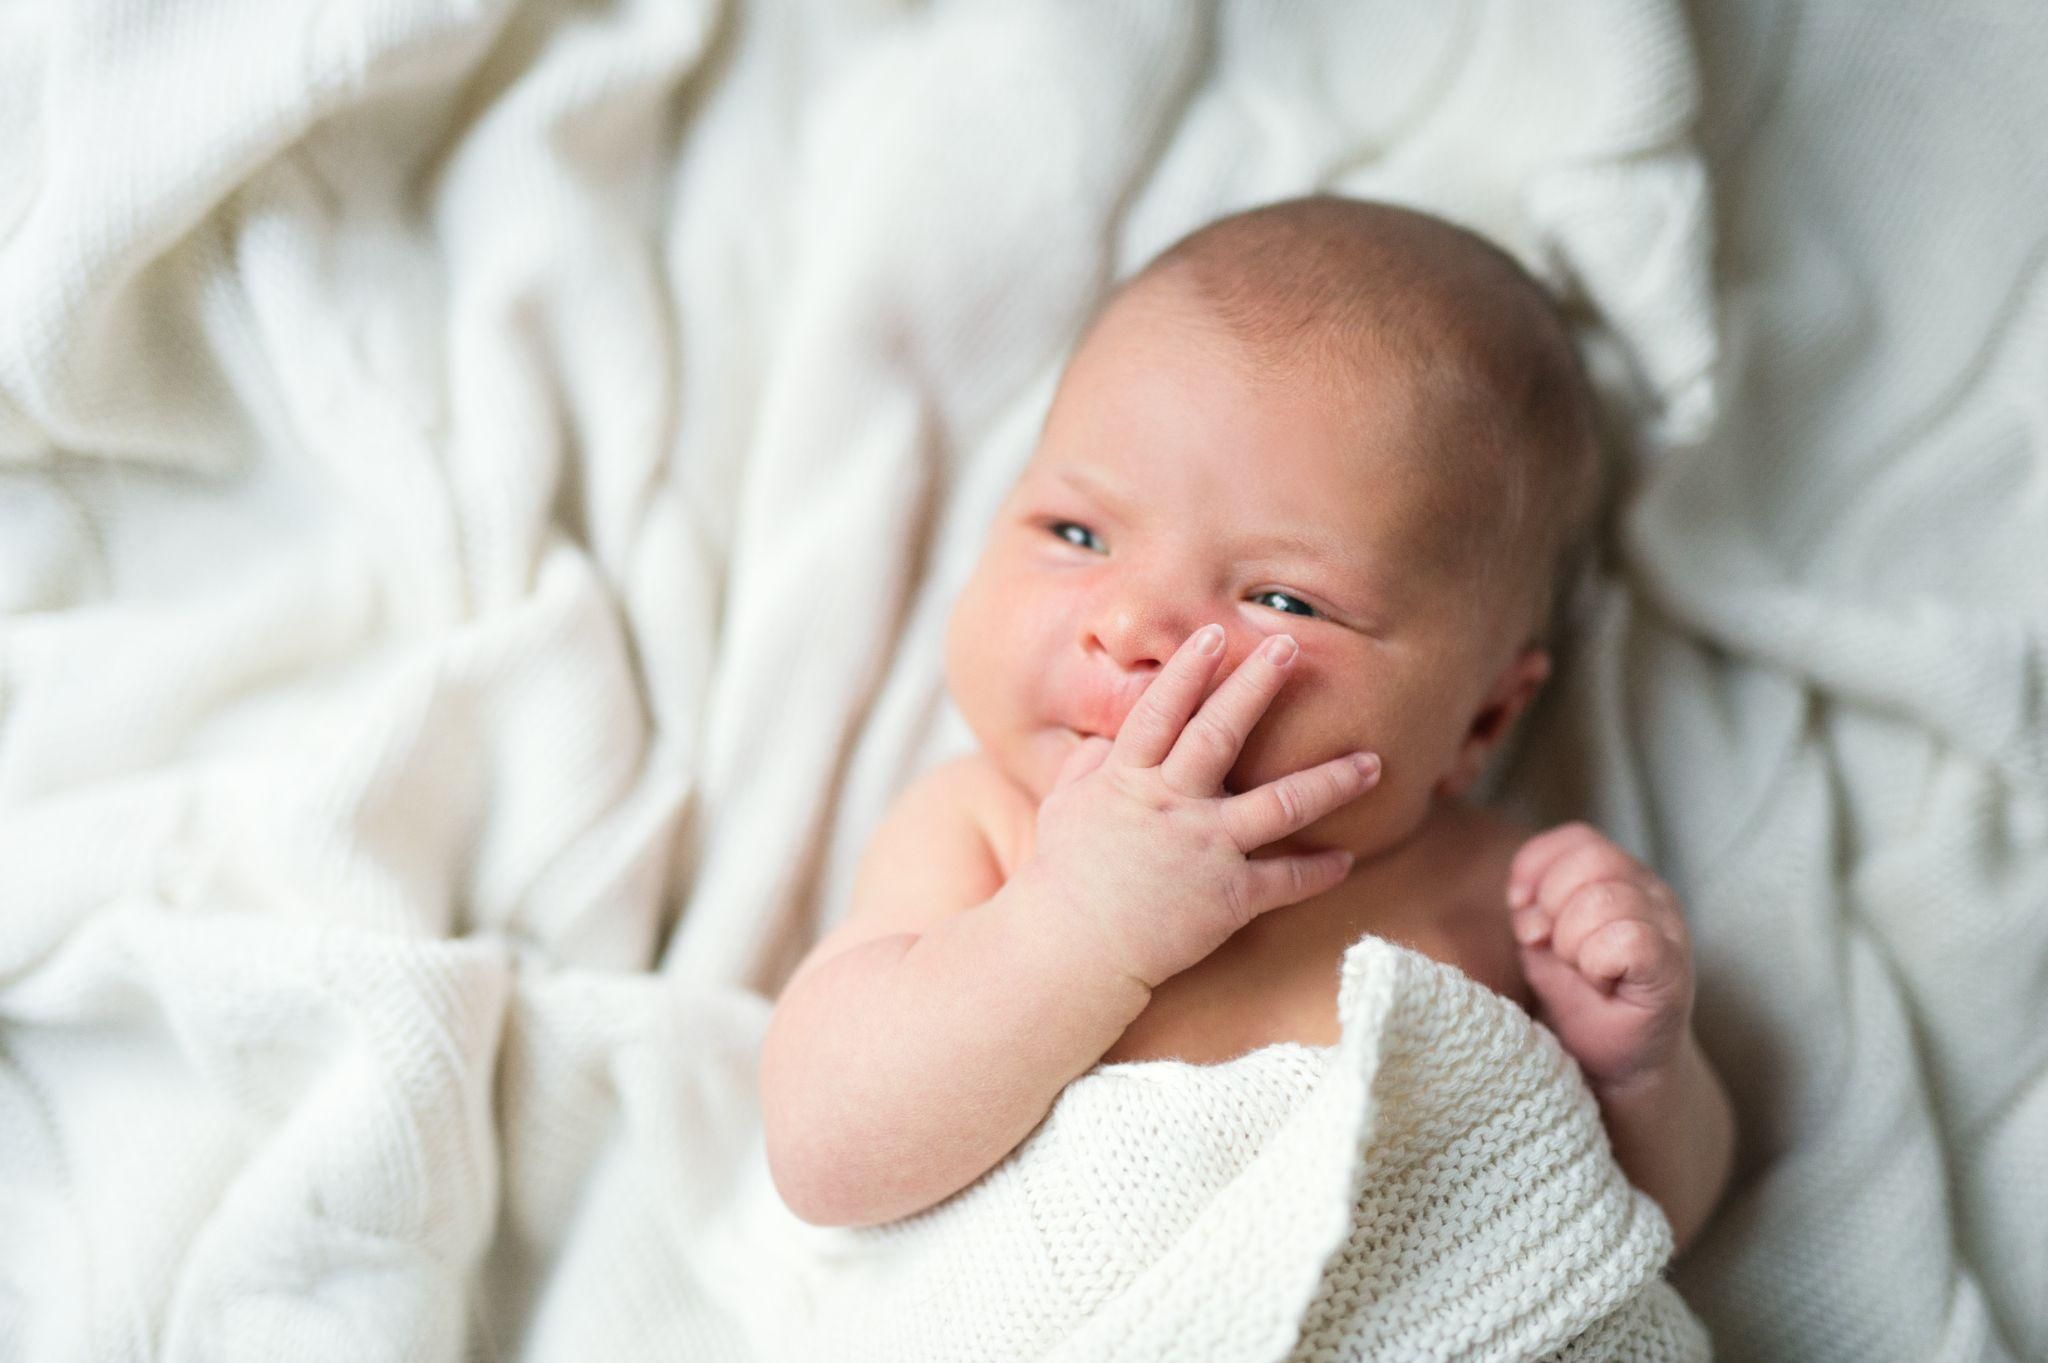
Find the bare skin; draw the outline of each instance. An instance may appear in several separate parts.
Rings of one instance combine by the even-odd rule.
[[[1200,1064],[1222,1063],[1257,1047],[1283,1041],[1326,1046],[1338,1040],[1338,971],[1344,951],[1369,932],[1456,967],[1529,1011],[1534,1007],[1508,919],[1500,912],[1500,894],[1516,852],[1537,830],[1487,810],[1450,800],[1411,838],[1389,853],[1359,864],[1332,890],[1257,917],[1206,958],[1152,990],[1147,1008],[1100,1059],[1105,1064],[1170,1058]],[[1037,807],[1028,794],[978,754],[972,756],[980,777],[968,784],[990,852],[1006,880],[1030,856]]]
[[[1691,959],[1674,903],[1587,853],[1548,869],[1516,855],[1541,839],[1464,805],[1463,795],[1545,680],[1551,665],[1509,603],[1480,599],[1428,554],[1441,503],[1412,453],[1428,443],[1403,373],[1391,364],[1342,405],[1312,388],[1259,377],[1184,297],[1163,286],[1126,295],[1097,324],[1064,375],[1036,455],[1000,512],[948,630],[948,686],[980,743],[979,754],[929,774],[893,807],[864,861],[849,919],[813,949],[781,996],[763,1052],[762,1088],[771,1170],[792,1209],[819,1224],[871,1224],[918,1212],[977,1178],[1030,1134],[1066,1083],[1105,1059],[1226,1059],[1272,1040],[1334,1041],[1335,966],[1345,946],[1373,931],[1455,964],[1542,1017],[1588,1070],[1624,1168],[1690,1240],[1727,1181],[1733,1118],[1690,1033]],[[1516,941],[1508,894],[1515,871],[1547,896],[1546,936]],[[1591,911],[1609,940],[1587,952],[1565,921]],[[1203,625],[1221,629],[1213,654],[1195,647]],[[1277,660],[1260,647],[1283,636],[1295,649]]]
[[[1071,748],[1038,812],[1032,854],[1006,881],[988,856],[966,788],[979,774],[965,762],[916,785],[882,829],[855,889],[855,913],[802,964],[779,1002],[762,1050],[762,1096],[771,1170],[787,1203],[806,1219],[864,1225],[921,1210],[985,1172],[1030,1132],[1065,1085],[1092,1066],[1148,1006],[1153,989],[1209,956],[1256,915],[1334,887],[1350,867],[1350,853],[1327,851],[1257,859],[1249,857],[1374,786],[1378,766],[1352,753],[1239,794],[1225,793],[1222,779],[1286,677],[1286,661],[1262,655],[1204,698],[1220,649],[1219,631],[1197,631],[1140,699],[1114,741],[1093,737]],[[897,884],[899,866],[913,866],[920,883]]]

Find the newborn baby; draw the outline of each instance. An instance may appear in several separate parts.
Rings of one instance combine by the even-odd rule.
[[[1062,376],[1036,452],[993,524],[982,558],[951,614],[948,685],[981,750],[924,774],[893,805],[861,864],[849,917],[810,952],[780,997],[764,1045],[760,1077],[770,1170],[789,1208],[813,1224],[870,1225],[921,1211],[974,1181],[1027,1138],[1068,1083],[1100,1063],[1171,1057],[1211,1065],[1278,1042],[1336,1043],[1338,966],[1351,943],[1375,933],[1457,967],[1545,1021],[1584,1070],[1624,1171],[1663,1207],[1684,1247],[1728,1180],[1733,1119],[1689,1026],[1693,987],[1688,937],[1672,891],[1594,830],[1578,823],[1535,835],[1463,798],[1546,678],[1556,587],[1592,518],[1598,472],[1591,396],[1567,334],[1546,294],[1505,254],[1439,219],[1390,207],[1320,196],[1245,212],[1192,233],[1124,285],[1095,320]]]

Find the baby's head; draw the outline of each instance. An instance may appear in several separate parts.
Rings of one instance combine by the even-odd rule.
[[[1246,745],[1226,788],[1241,791],[1356,748],[1380,753],[1384,772],[1376,790],[1287,841],[1286,847],[1346,846],[1366,857],[1407,837],[1436,803],[1467,789],[1549,674],[1548,627],[1557,584],[1592,518],[1598,474],[1593,398],[1566,331],[1547,294],[1507,256],[1466,231],[1418,212],[1324,196],[1267,206],[1215,222],[1183,239],[1115,292],[1062,374],[1037,450],[1003,507],[949,624],[948,686],[987,754],[1039,799],[1080,734],[1114,734],[1152,675],[1190,633],[1213,620],[1227,632],[1218,684],[1270,634],[1289,633],[1301,647],[1288,682]]]

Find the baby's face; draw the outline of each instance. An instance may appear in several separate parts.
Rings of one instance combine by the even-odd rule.
[[[1517,652],[1501,612],[1484,603],[1430,547],[1443,521],[1405,382],[1392,369],[1359,397],[1258,373],[1189,300],[1159,288],[1124,296],[1097,324],[1064,374],[1037,451],[997,516],[981,559],[952,612],[947,645],[948,687],[986,753],[1036,800],[1046,796],[1066,755],[1087,733],[1113,736],[1161,664],[1203,623],[1220,622],[1227,638],[1212,690],[1271,634],[1291,634],[1300,650],[1285,686],[1247,743],[1225,786],[1238,792],[1358,748],[1380,753],[1385,767],[1378,788],[1278,846],[1285,849],[1346,845],[1364,856],[1397,842],[1420,823],[1434,797],[1462,787],[1498,734],[1474,746],[1473,727]]]

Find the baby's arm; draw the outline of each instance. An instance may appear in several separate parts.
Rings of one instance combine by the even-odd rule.
[[[1658,1202],[1672,1225],[1677,1252],[1684,1252],[1706,1222],[1726,1188],[1732,1165],[1735,1129],[1732,1108],[1720,1081],[1689,1030],[1681,1053],[1673,1063],[1641,1074],[1635,1081],[1594,1088],[1617,1160],[1632,1182]]]
[[[1542,1020],[1579,1063],[1598,1102],[1618,1162],[1633,1183],[1662,1206],[1681,1252],[1692,1242],[1725,1191],[1731,1173],[1735,1135],[1733,1107],[1691,1029],[1694,980],[1689,938],[1676,897],[1666,884],[1587,824],[1568,824],[1530,839],[1516,855],[1507,892],[1522,962]]]
[[[1026,880],[1003,881],[968,802],[971,777],[964,761],[936,768],[903,792],[878,830],[858,871],[849,918],[811,952],[780,996],[764,1044],[760,1075],[768,1158],[777,1189],[797,1216],[820,1225],[870,1225],[912,1214],[964,1187],[1003,1158],[1040,1122],[1065,1084],[1094,1065],[1147,1005],[1151,991],[1073,934],[1045,930],[1050,917]]]
[[[1032,854],[1001,886],[948,774],[913,789],[878,834],[856,893],[855,917],[796,974],[772,1018],[762,1060],[763,1111],[772,1173],[790,1207],[809,1221],[868,1224],[911,1214],[962,1188],[1013,1150],[1045,1115],[1063,1086],[1090,1068],[1149,1004],[1152,988],[1204,959],[1257,915],[1329,890],[1347,874],[1353,855],[1339,848],[1251,857],[1371,789],[1380,769],[1372,754],[1345,753],[1234,795],[1222,787],[1249,734],[1282,685],[1294,655],[1290,638],[1267,642],[1209,694],[1207,680],[1220,662],[1224,632],[1212,624],[1192,634],[1150,681],[1113,741],[1091,736],[1072,746],[1035,816]]]

